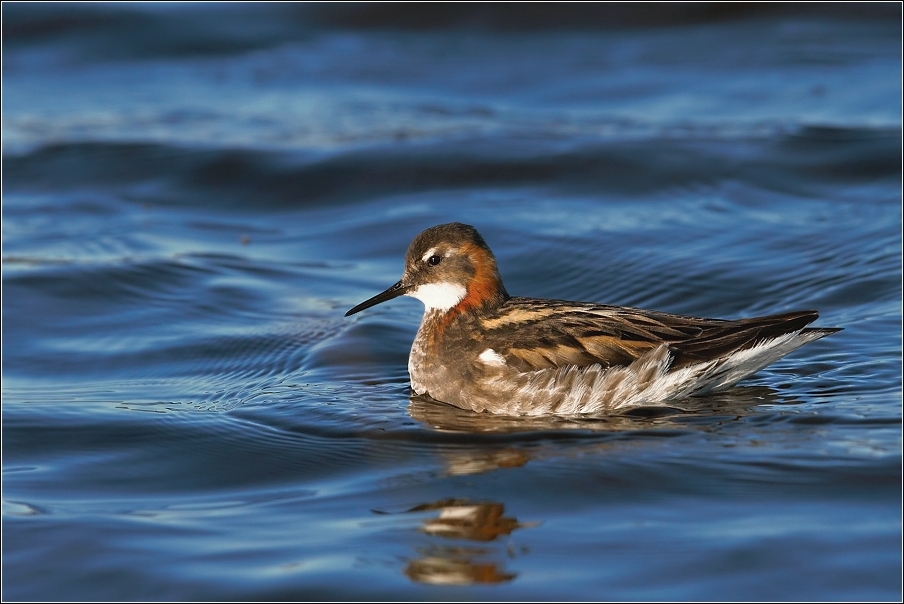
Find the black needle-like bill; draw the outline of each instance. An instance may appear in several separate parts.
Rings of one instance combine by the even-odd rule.
[[[384,291],[361,303],[351,309],[345,313],[346,317],[356,313],[360,311],[371,307],[404,294],[408,291],[409,287],[404,285],[400,281]]]

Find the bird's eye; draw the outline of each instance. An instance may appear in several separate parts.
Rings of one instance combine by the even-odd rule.
[[[433,255],[429,257],[427,261],[429,265],[434,266],[438,265],[441,261],[442,257],[437,255]]]

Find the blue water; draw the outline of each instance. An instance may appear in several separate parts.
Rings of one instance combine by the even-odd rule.
[[[902,596],[901,14],[899,6],[591,5],[552,10],[548,7],[344,5],[92,5],[3,3],[2,315],[3,593],[7,600],[480,599],[896,600]],[[405,297],[345,319],[344,311],[397,281],[410,238],[428,226],[456,220],[476,225],[495,252],[510,294],[593,301],[724,318],[816,308],[820,324],[845,330],[805,347],[723,394],[684,401],[674,409],[588,418],[498,418],[408,398],[407,354],[422,312],[419,302]]]

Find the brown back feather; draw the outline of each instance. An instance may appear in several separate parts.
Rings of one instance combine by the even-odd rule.
[[[570,365],[585,366],[598,363],[607,366],[626,366],[646,352],[662,344],[669,344],[674,357],[673,367],[678,368],[717,358],[779,336],[799,331],[818,317],[818,312],[810,310],[736,320],[706,319],[632,308],[520,298],[513,298],[501,306],[493,318],[488,319],[487,343],[511,365],[523,370],[533,370]],[[513,321],[505,321],[509,314]]]

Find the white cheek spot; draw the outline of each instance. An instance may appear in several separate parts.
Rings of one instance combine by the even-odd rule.
[[[452,308],[464,299],[467,292],[465,288],[461,285],[447,282],[431,284],[422,285],[408,292],[406,295],[414,297],[423,302],[427,311],[436,310],[446,311]]]
[[[489,347],[481,353],[478,358],[484,363],[488,365],[501,366],[507,365],[504,357]]]

